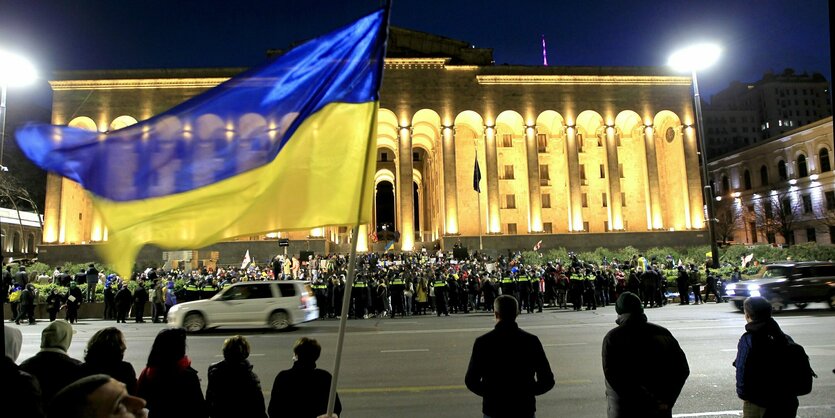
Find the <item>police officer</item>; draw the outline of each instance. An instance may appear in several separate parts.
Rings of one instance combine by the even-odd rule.
[[[320,319],[325,319],[328,315],[329,310],[328,287],[325,283],[321,277],[316,280],[312,286],[314,293],[316,297],[317,303],[320,309]]]
[[[584,278],[582,272],[572,267],[570,273],[570,278],[569,295],[572,302],[574,311],[578,311],[582,310],[584,285]]]
[[[391,300],[391,313],[390,317],[393,318],[398,313],[400,313],[401,317],[405,317],[404,300],[405,283],[402,272],[395,272],[391,280],[389,288],[389,293]]]
[[[199,299],[200,289],[197,285],[196,280],[192,277],[188,282],[184,288],[185,301],[193,301]]]
[[[519,276],[518,274],[516,284],[520,305],[520,312],[523,310],[527,311],[527,313],[531,313],[534,311],[530,305],[530,291],[531,293],[530,277],[523,266],[519,271]]]
[[[501,280],[500,285],[500,290],[503,295],[514,295],[515,291],[515,283],[512,277],[512,273],[507,269]]]
[[[433,282],[434,288],[436,312],[439,317],[442,313],[446,316],[449,316],[447,305],[447,283],[439,272],[435,277],[435,281]]]
[[[353,312],[353,317],[357,319],[367,318],[366,312],[367,298],[367,285],[363,276],[357,276],[352,286],[351,293],[352,308]]]
[[[533,271],[529,274],[531,290],[530,297],[530,312],[532,313],[536,307],[538,313],[543,311],[543,303],[544,289],[545,275],[544,271],[536,272]]]

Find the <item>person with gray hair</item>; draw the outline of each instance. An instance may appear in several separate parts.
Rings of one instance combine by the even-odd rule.
[[[637,295],[631,292],[625,292],[617,299],[615,308],[618,315],[616,322],[618,326],[608,332],[603,341],[602,350],[602,362],[606,385],[609,418],[634,417],[659,418],[668,418],[672,416],[672,409],[689,375],[689,367],[685,354],[672,334],[665,328],[648,322],[641,300]]]
[[[534,335],[521,330],[516,322],[516,318],[519,312],[518,302],[512,295],[500,295],[494,302],[495,329],[475,339],[468,369],[465,376],[465,384],[470,391],[482,398],[482,412],[485,417],[494,418],[512,417],[517,418],[531,418],[535,416],[536,406],[536,397],[550,391],[555,385],[554,376],[540,340]],[[509,353],[514,354],[514,362],[496,361]]]
[[[118,381],[105,374],[96,374],[79,379],[67,386],[57,393],[48,407],[47,418],[147,418],[148,411],[145,407],[146,402],[141,398],[129,394],[124,383]]]

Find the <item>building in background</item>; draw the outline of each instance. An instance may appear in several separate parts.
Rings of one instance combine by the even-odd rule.
[[[494,252],[530,248],[541,239],[545,248],[561,246],[574,249],[634,245],[644,247],[706,243],[701,181],[695,134],[690,77],[672,74],[667,68],[642,67],[493,66],[492,51],[434,35],[393,28],[385,68],[377,126],[377,153],[373,223],[361,227],[360,237],[350,237],[348,225],[293,232],[279,231],[212,246],[206,250],[220,251],[220,264],[239,263],[246,248],[261,262],[278,252],[277,238],[290,238],[290,251],[345,252],[351,239],[358,238],[360,250],[381,250],[386,242],[372,243],[384,225],[400,233],[395,249],[405,251],[454,247],[455,243],[474,251],[482,241],[485,250]],[[52,123],[106,132],[144,120],[222,82],[243,69],[194,69],[61,72],[50,83],[54,92]],[[52,175],[48,177],[43,240],[54,262],[95,257],[89,250],[109,234],[86,193],[70,180]],[[480,194],[472,190],[474,162],[477,158],[483,175]],[[161,258],[160,251],[146,248],[139,259]],[[292,204],[292,196],[281,196],[276,204]],[[236,121],[228,121],[226,129],[235,130]]]
[[[753,144],[767,140],[832,115],[829,84],[823,75],[817,73],[811,74],[796,74],[790,68],[780,74],[766,73],[761,80],[751,83],[734,82],[727,88],[712,96],[710,104],[704,106],[704,120],[708,153],[710,160]]]
[[[717,239],[749,244],[766,243],[792,244],[810,242],[835,244],[835,176],[833,156],[833,122],[831,116],[787,132],[782,135],[710,161],[708,167],[716,195],[714,205],[717,221]]]
[[[30,260],[38,257],[38,247],[41,243],[42,235],[42,218],[37,213],[26,211],[19,211],[12,209],[0,208],[0,231],[2,234],[2,239],[0,239],[0,247],[2,247],[2,255],[6,262],[19,259],[26,259]]]

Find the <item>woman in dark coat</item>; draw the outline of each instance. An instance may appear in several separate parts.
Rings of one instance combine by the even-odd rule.
[[[206,393],[206,399],[209,410],[209,415],[213,418],[236,418],[240,417],[257,418],[266,418],[264,399],[259,378],[252,370],[252,366],[247,359],[250,353],[250,345],[245,337],[239,335],[224,340],[223,351],[224,360],[211,365],[208,370],[208,385]]]
[[[268,411],[270,418],[288,417],[297,418],[315,418],[326,413],[332,375],[324,370],[316,368],[316,361],[321,353],[321,347],[316,340],[302,337],[294,345],[295,362],[292,368],[280,372],[274,381]],[[337,394],[333,412],[340,416],[342,408]]]
[[[66,316],[66,320],[72,324],[73,323],[77,322],[78,316],[78,310],[82,302],[83,298],[81,290],[77,285],[76,281],[71,281],[70,286],[65,304],[67,309]]]
[[[179,418],[183,417],[204,418],[209,417],[196,369],[192,369],[190,360],[186,355],[186,331],[181,328],[161,329],[153,343],[146,367],[141,371],[137,384],[137,396],[146,400],[150,418]]]
[[[114,327],[107,327],[97,331],[88,342],[85,352],[85,362],[82,366],[83,375],[105,374],[125,384],[129,394],[134,395],[136,391],[137,378],[135,370],[131,364],[123,360],[126,347],[123,334],[120,330]]]
[[[115,296],[116,318],[117,323],[126,323],[126,319],[133,298],[131,292],[123,282]]]

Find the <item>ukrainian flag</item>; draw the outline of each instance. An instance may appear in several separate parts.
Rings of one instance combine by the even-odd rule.
[[[76,181],[89,191],[109,230],[108,240],[102,247],[102,257],[127,278],[137,254],[146,243],[170,249],[195,249],[233,237],[335,225],[351,225],[370,222],[374,164],[376,119],[387,32],[387,16],[382,9],[336,31],[307,42],[268,63],[248,71],[153,118],[113,132],[99,133],[62,126],[28,125],[17,131],[18,145],[30,159],[44,169]]]

